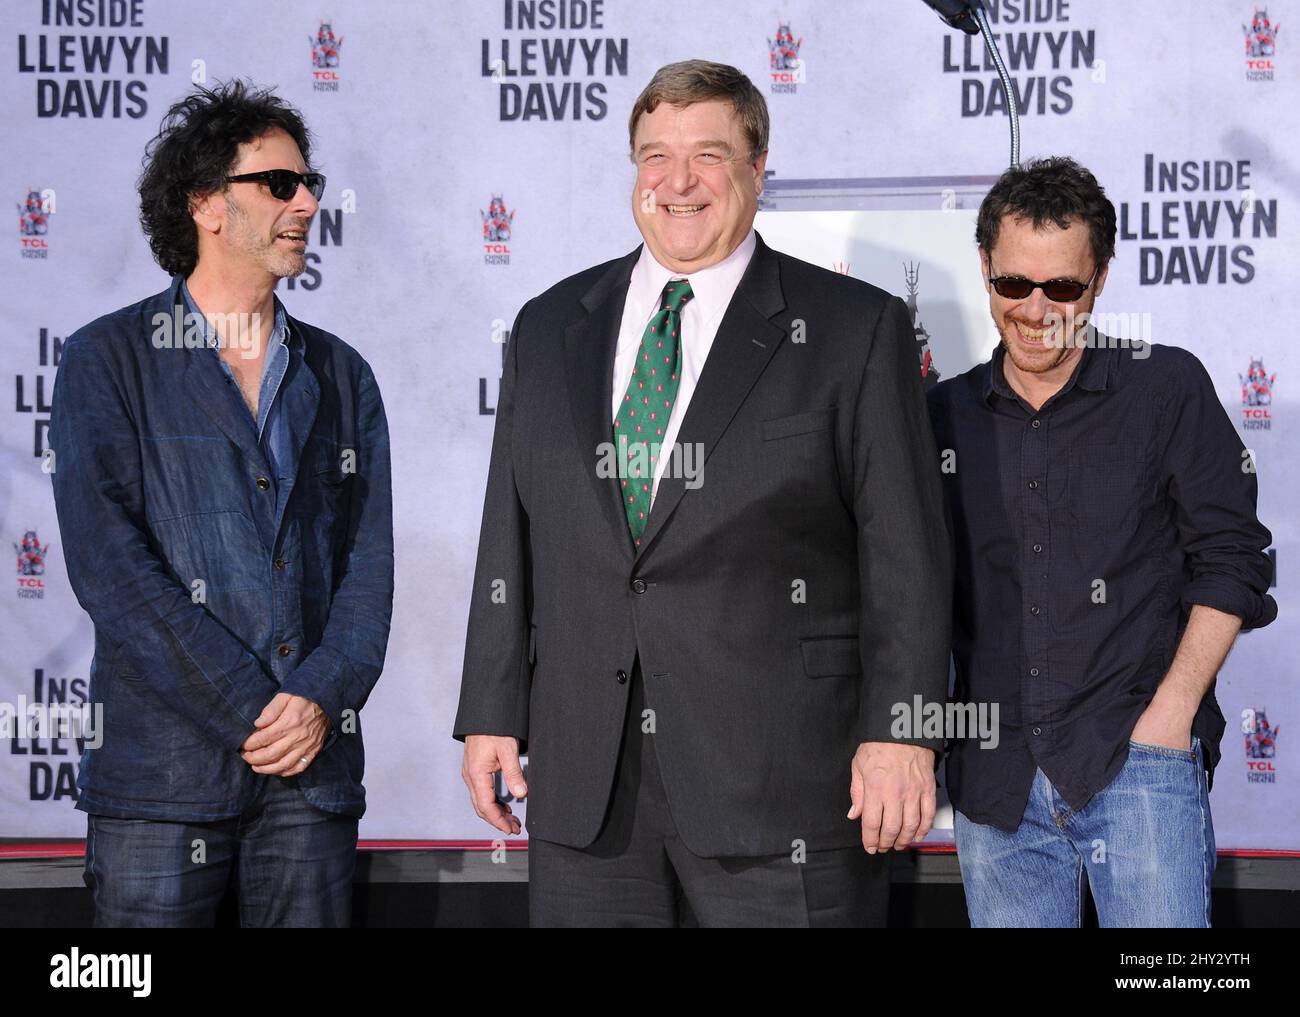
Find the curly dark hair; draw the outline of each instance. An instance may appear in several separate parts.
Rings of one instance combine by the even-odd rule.
[[[197,230],[190,211],[191,200],[226,189],[225,179],[237,161],[239,145],[250,142],[279,127],[291,136],[310,169],[311,136],[300,113],[271,92],[237,79],[208,88],[201,88],[173,104],[164,116],[158,133],[146,147],[143,172],[137,184],[141,203],[139,220],[158,264],[169,274],[191,275],[198,258]]]
[[[982,253],[990,253],[996,242],[1001,221],[1006,215],[1031,221],[1036,229],[1050,221],[1064,230],[1076,218],[1089,229],[1092,252],[1097,265],[1104,266],[1115,256],[1116,210],[1093,174],[1073,159],[1066,157],[1052,157],[1030,161],[1027,165],[1011,167],[1002,174],[985,197],[979,210],[976,226],[976,239]]]

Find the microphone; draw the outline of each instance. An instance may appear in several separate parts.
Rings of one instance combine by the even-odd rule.
[[[983,9],[982,0],[923,0],[927,5],[934,10],[943,21],[951,27],[957,28],[971,35],[979,35],[981,30],[975,11]]]

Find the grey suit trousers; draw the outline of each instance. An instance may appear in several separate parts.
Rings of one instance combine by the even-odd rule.
[[[529,843],[530,925],[537,927],[884,927],[888,902],[890,854],[868,855],[859,847],[802,853],[793,844],[789,853],[773,856],[703,858],[692,853],[678,837],[656,758],[653,734],[643,733],[645,700],[640,662],[634,668],[614,786],[600,833],[592,844],[580,849],[532,838]],[[846,811],[848,807],[848,772],[844,774]]]

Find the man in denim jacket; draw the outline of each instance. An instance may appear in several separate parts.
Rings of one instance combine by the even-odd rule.
[[[363,748],[358,715],[382,669],[390,624],[393,574],[389,440],[380,392],[366,360],[337,337],[289,317],[273,293],[277,280],[303,272],[305,241],[325,180],[309,170],[310,137],[299,114],[272,95],[235,83],[194,93],[172,107],[152,145],[140,184],[142,225],[160,266],[174,276],[167,290],[80,328],[65,344],[55,389],[51,427],[54,492],[71,585],[95,626],[90,698],[104,708],[103,742],[83,755],[78,807],[89,814],[85,879],[94,894],[96,925],[211,926],[228,882],[237,887],[242,925],[348,925],[358,820],[364,811]]]

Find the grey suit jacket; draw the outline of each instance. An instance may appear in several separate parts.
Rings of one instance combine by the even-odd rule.
[[[639,657],[657,753],[673,818],[686,847],[702,856],[750,856],[853,845],[860,840],[859,823],[848,821],[850,762],[860,742],[892,740],[893,704],[943,701],[947,692],[952,556],[943,514],[937,456],[925,407],[912,327],[904,302],[872,286],[770,250],[761,240],[721,322],[677,438],[703,450],[702,483],[664,474],[639,549],[631,541],[617,478],[600,469],[603,443],[612,442],[611,399],[614,354],[627,287],[639,251],[572,276],[525,304],[515,323],[505,357],[481,530],[455,736],[493,734],[519,737],[529,755],[528,829],[532,837],[580,847],[597,837],[612,787],[633,663]],[[896,739],[941,749],[941,741]]]

